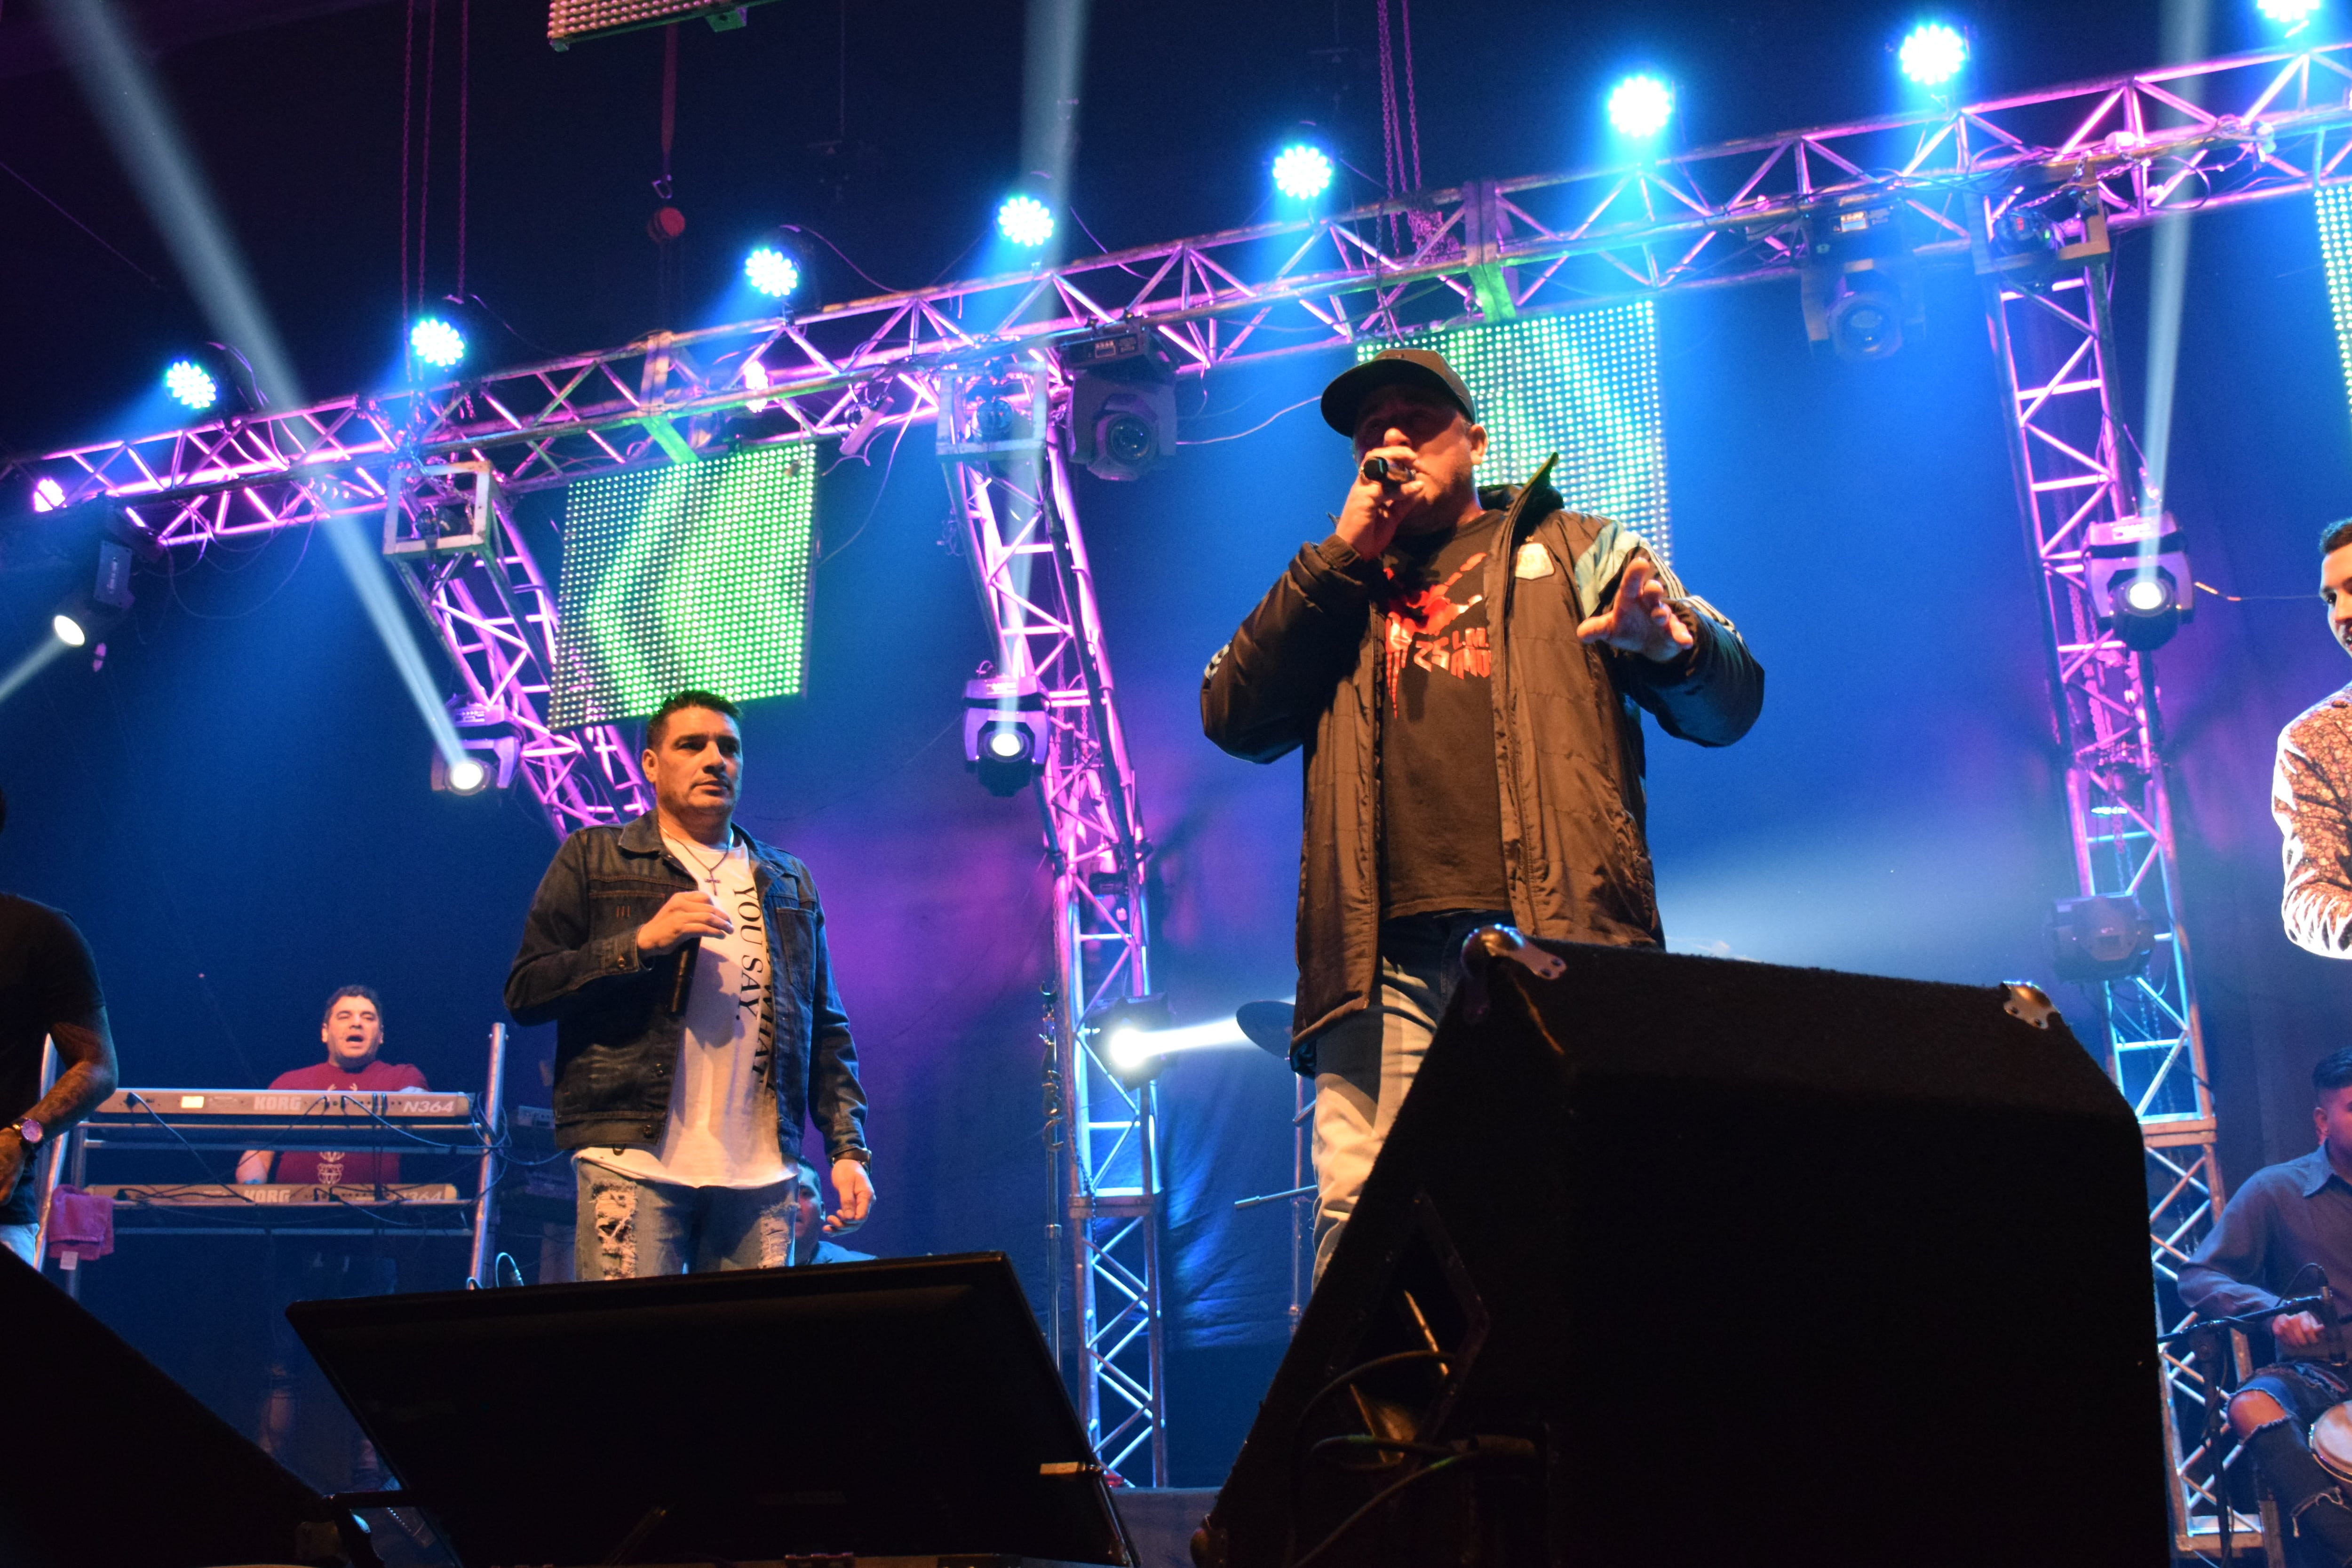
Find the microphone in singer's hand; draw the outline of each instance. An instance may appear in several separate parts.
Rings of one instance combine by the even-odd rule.
[[[677,951],[677,963],[668,1005],[668,1011],[673,1017],[683,1014],[692,974],[698,963],[701,940],[696,937]]]
[[[1400,485],[1410,477],[1412,470],[1404,463],[1375,456],[1364,458],[1360,468],[1360,477],[1365,481],[1391,485]]]

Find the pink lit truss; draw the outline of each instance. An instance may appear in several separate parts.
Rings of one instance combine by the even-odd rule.
[[[300,409],[76,447],[8,464],[15,472],[56,479],[74,501],[106,494],[129,503],[167,545],[184,546],[383,506],[383,472],[394,458],[490,459],[509,492],[561,485],[584,474],[688,457],[721,440],[870,439],[878,428],[934,418],[940,369],[1127,322],[1150,323],[1187,374],[1429,326],[1468,322],[1790,274],[1806,213],[1861,195],[1898,198],[1932,236],[1916,252],[1927,261],[1970,255],[1972,196],[1995,215],[2065,184],[2093,191],[2115,227],[2140,224],[2167,205],[2209,208],[2305,191],[2339,180],[2352,139],[2352,44],[2303,51],[2273,50],[1936,110],[1724,143],[1649,163],[1474,183],[1310,219],[1265,225],[697,331],[654,334],[622,347],[467,378],[422,391],[351,395]]]

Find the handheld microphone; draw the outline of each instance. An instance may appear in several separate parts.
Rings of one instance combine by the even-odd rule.
[[[668,1012],[673,1016],[682,1016],[685,1007],[693,971],[697,967],[701,940],[697,938],[678,949],[677,964],[668,1002]]]
[[[1399,485],[1411,477],[1412,471],[1407,464],[1374,456],[1365,458],[1360,468],[1360,477],[1366,481],[1390,485]]]

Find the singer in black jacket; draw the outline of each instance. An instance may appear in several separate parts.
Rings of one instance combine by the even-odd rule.
[[[644,768],[656,791],[656,809],[621,826],[583,828],[567,838],[542,880],[506,987],[506,1005],[520,1024],[556,1023],[555,1141],[574,1152],[581,1197],[576,1264],[583,1279],[787,1264],[804,1121],[813,1120],[824,1143],[838,1202],[824,1224],[829,1234],[856,1228],[873,1202],[856,1048],[831,973],[822,907],[806,866],[731,825],[742,760],[734,705],[713,694],[688,691],[670,700],[648,721]]]
[[[2260,1170],[2231,1198],[2219,1223],[2179,1272],[2179,1289],[2184,1304],[2209,1316],[2243,1316],[2274,1309],[2284,1299],[2352,1288],[2352,1047],[2324,1058],[2314,1069],[2314,1124],[2319,1146],[2308,1154]],[[2273,1315],[2269,1324],[2280,1358],[2248,1379],[2230,1403],[2231,1424],[2266,1478],[2305,1549],[2332,1564],[2352,1563],[2352,1507],[2342,1486],[2311,1455],[2305,1434],[2329,1407],[2352,1398],[2352,1367],[2346,1366],[2345,1331],[2321,1314],[2303,1311]]]

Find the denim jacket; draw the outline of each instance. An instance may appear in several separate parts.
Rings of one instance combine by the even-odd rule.
[[[556,1022],[558,1039],[553,1095],[557,1143],[563,1148],[656,1145],[662,1138],[674,1089],[685,1021],[667,1005],[681,956],[643,957],[635,932],[673,893],[694,890],[698,883],[665,848],[656,816],[647,813],[620,826],[584,827],[567,837],[540,885],[504,994],[508,1009],[520,1025]],[[806,867],[794,858],[743,835],[767,918],[774,987],[776,1088],[781,1152],[788,1166],[801,1156],[803,1121],[812,1114],[830,1160],[865,1157],[865,1100],[849,1027],[832,979],[818,893]]]

